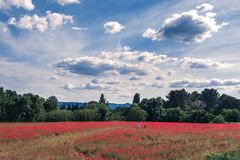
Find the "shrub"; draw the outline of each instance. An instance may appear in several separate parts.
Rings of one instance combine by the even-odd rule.
[[[51,111],[46,114],[46,121],[51,122],[66,121],[70,121],[72,118],[72,111],[58,110],[53,110],[55,111]]]
[[[212,120],[214,117],[215,116],[211,114],[206,111],[201,109],[196,109],[198,110],[193,110],[190,114],[188,118],[189,123],[190,122],[199,123],[207,123],[211,121],[212,121]]]
[[[212,153],[206,156],[206,160],[239,160],[240,158],[240,151],[231,151],[233,152],[225,153]]]
[[[97,152],[101,150],[99,147],[95,146],[91,146],[81,145],[82,144],[75,146],[75,150],[78,151],[78,152],[83,154],[89,157],[93,156]]]
[[[184,112],[180,109],[182,108],[177,107],[179,108],[171,108],[166,110],[166,115],[164,119],[165,121],[174,122],[179,122],[183,120],[184,114]]]
[[[147,115],[148,115],[146,111],[142,109],[136,104],[132,105],[127,115],[127,120],[130,121],[145,121],[147,117]]]
[[[239,122],[240,120],[240,114],[239,110],[235,109],[226,109],[222,111],[222,115],[224,116],[225,121],[232,122]]]
[[[212,123],[225,123],[224,117],[220,115],[221,116],[215,116],[211,122]]]
[[[75,118],[72,118],[76,121],[95,121],[97,120],[99,116],[96,110],[92,109],[85,109],[81,110],[78,110],[74,111],[73,116]]]
[[[122,158],[118,157],[117,153],[113,152],[107,152],[109,153],[105,153],[101,154],[101,157],[105,159],[110,159],[113,160],[111,159],[118,160],[122,160],[120,159]]]

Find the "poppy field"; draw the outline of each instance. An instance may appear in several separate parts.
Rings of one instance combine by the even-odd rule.
[[[147,122],[141,122],[139,127],[138,122],[53,122],[48,123],[0,123],[0,159],[9,160],[21,159],[28,160],[35,159],[40,160],[44,159],[51,160],[63,160],[67,159],[72,160],[79,159],[88,160],[115,159],[119,160],[156,159],[172,160],[189,159],[200,160],[205,159],[206,155],[210,153],[216,153],[237,150],[240,146],[240,124],[211,124],[177,123]]]

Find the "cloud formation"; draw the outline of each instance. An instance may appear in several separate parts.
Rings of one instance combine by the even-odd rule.
[[[87,31],[89,29],[85,27],[72,27],[72,30],[79,31]]]
[[[61,87],[65,90],[70,91],[88,90],[106,90],[111,89],[111,87],[107,85],[98,83],[94,83],[91,82],[77,86],[73,85],[74,84],[69,83]]]
[[[36,30],[40,32],[44,32],[45,31],[50,27],[53,29],[55,29],[67,23],[73,23],[73,18],[72,16],[58,13],[53,13],[49,11],[46,12],[47,15],[42,17],[35,14],[33,16],[25,15],[23,16],[17,21],[15,17],[11,17],[8,21],[9,26],[10,25],[13,25],[21,29],[31,30]]]
[[[109,21],[105,23],[104,24],[105,33],[107,33],[114,34],[119,32],[125,28],[125,26],[124,26],[118,22],[114,21]]]
[[[64,70],[66,70],[74,74],[81,75],[96,76],[103,75],[110,72],[116,72],[123,75],[132,73],[138,75],[146,75],[147,73],[145,70],[140,68],[139,66],[121,62],[117,61],[109,60],[107,61],[103,59],[101,59],[97,57],[90,57],[84,56],[86,57],[73,58],[69,58],[65,59],[61,62],[57,63],[55,66]]]
[[[202,88],[215,87],[232,86],[236,86],[240,85],[240,80],[238,79],[218,79],[202,80],[196,80],[189,79],[185,80],[181,80],[175,81],[170,83],[170,87],[175,88]]]
[[[0,0],[0,9],[5,9],[3,10],[10,9],[13,7],[19,8],[23,8],[30,11],[31,9],[32,11],[35,7],[33,3],[32,4],[32,0]]]
[[[80,0],[57,0],[57,3],[63,6],[71,4],[79,4],[80,2]]]
[[[218,32],[219,29],[226,25],[227,25],[227,23],[217,24],[215,17],[216,13],[210,12],[213,8],[214,7],[210,4],[206,4],[206,3],[195,7],[197,8],[186,12],[183,12],[179,14],[174,14],[170,17],[165,20],[163,24],[159,30],[149,28],[143,33],[143,37],[148,38],[152,40],[156,40],[171,39],[187,44],[194,42],[199,43],[200,43],[213,36],[213,33]]]
[[[123,75],[130,75],[129,80],[140,80],[142,76],[144,76],[155,73],[155,79],[160,80],[164,77],[156,77],[156,73],[158,75],[162,65],[173,67],[178,67],[184,69],[184,70],[189,69],[208,69],[206,70],[215,69],[220,69],[225,68],[230,66],[230,64],[216,61],[209,59],[201,59],[186,57],[181,58],[169,57],[166,55],[159,55],[155,53],[148,52],[134,51],[118,51],[116,52],[102,52],[96,56],[87,56],[75,58],[67,58],[61,61],[54,65],[56,67],[62,70],[62,71],[66,71],[70,73],[78,75],[97,76],[105,76],[109,74],[114,75],[112,74]],[[166,76],[170,76],[172,72],[168,72]]]
[[[230,67],[231,65],[227,63],[223,63],[211,60],[212,59],[201,59],[186,57],[185,57],[181,59],[180,62],[183,68],[188,69],[188,68],[197,69],[221,69]]]

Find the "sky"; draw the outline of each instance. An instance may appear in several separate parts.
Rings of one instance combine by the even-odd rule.
[[[225,93],[240,98],[240,75],[239,71],[240,63],[240,0],[158,0],[66,0],[0,0],[0,85],[7,89],[15,90],[20,93],[31,93],[38,94],[46,98],[54,95],[61,101],[78,101],[82,102],[99,99],[101,93],[105,94],[106,99],[111,102],[120,103],[131,102],[134,93],[140,93],[142,98],[161,97],[165,98],[169,91],[184,88],[190,92],[195,90],[200,91],[206,88],[215,88],[221,93]]]

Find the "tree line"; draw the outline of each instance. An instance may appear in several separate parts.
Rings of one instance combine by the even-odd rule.
[[[77,105],[73,106],[60,106],[56,97],[52,96],[47,99],[41,97],[30,93],[26,94],[17,94],[16,91],[8,90],[4,90],[2,86],[0,89],[0,122],[21,122],[66,121],[152,121],[175,122],[214,123],[235,122],[240,122],[240,100],[232,96],[224,94],[220,95],[216,89],[205,89],[200,93],[196,91],[190,93],[183,89],[170,91],[165,100],[161,97],[153,98],[145,98],[141,99],[139,93],[134,94],[132,105],[129,107],[118,107],[114,109],[110,109],[103,93],[101,95],[99,101],[91,101],[80,106]]]

